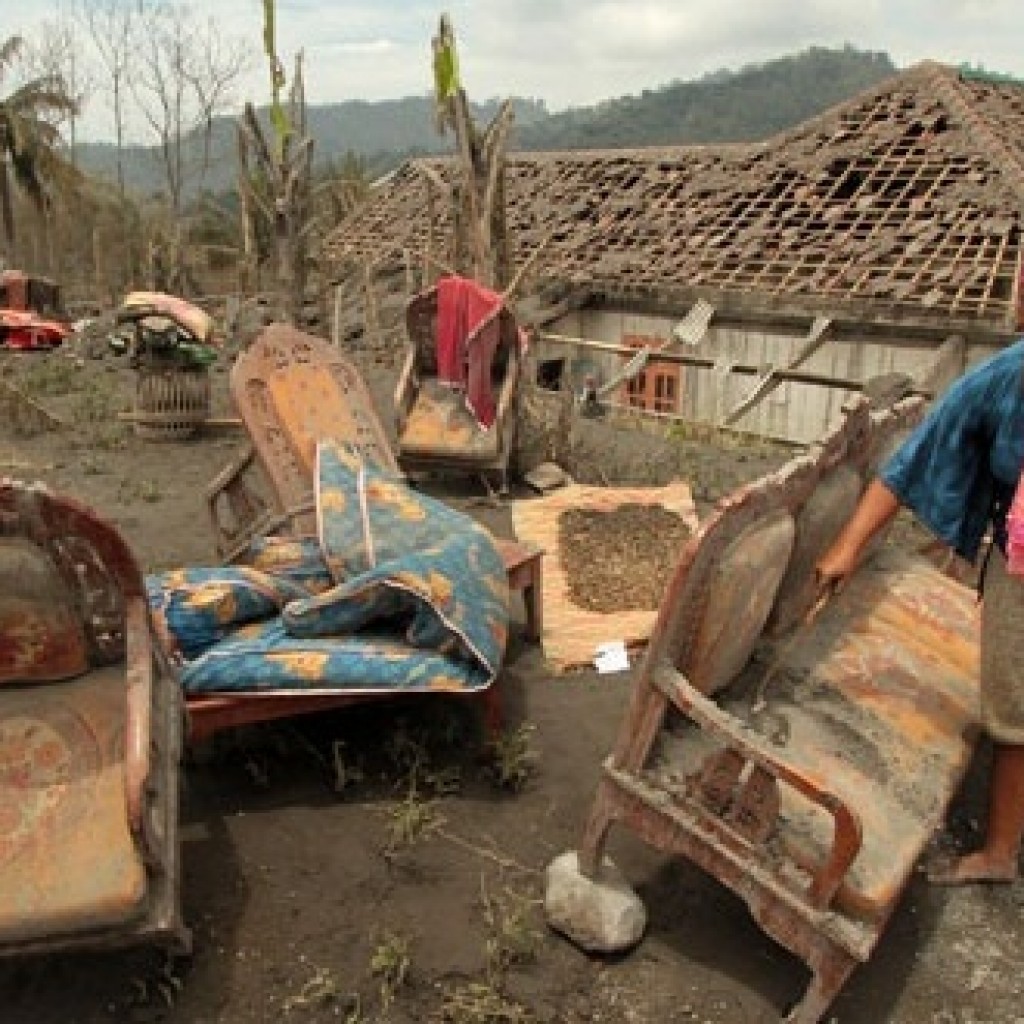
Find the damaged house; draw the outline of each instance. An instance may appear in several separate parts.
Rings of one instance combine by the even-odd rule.
[[[1021,230],[1024,213],[1024,85],[926,62],[789,131],[756,145],[510,155],[506,168],[507,216],[515,267],[535,257],[517,310],[538,329],[534,353],[544,384],[578,389],[591,377],[607,401],[659,415],[716,423],[800,443],[819,437],[850,393],[897,374],[907,388],[939,391],[971,361],[1007,343],[1022,326]],[[449,267],[447,206],[432,192],[430,180],[453,174],[446,160],[429,160],[430,174],[408,161],[327,242],[335,339],[400,347],[400,309],[406,297]]]

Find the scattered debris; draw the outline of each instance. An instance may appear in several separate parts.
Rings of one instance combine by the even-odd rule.
[[[23,351],[48,350],[59,347],[72,331],[61,309],[59,286],[47,278],[28,275],[19,270],[6,270],[0,273],[0,348]]]
[[[506,997],[492,985],[478,982],[470,982],[445,990],[440,1016],[431,1019],[452,1024],[529,1024],[536,1019],[526,1008]]]
[[[616,640],[599,644],[595,651],[594,665],[599,674],[606,674],[627,671],[630,665],[627,649],[624,640]]]
[[[326,968],[317,968],[312,978],[305,983],[297,994],[286,998],[282,1004],[282,1010],[286,1015],[297,1009],[311,1009],[329,1004],[339,999],[341,992],[330,970]]]
[[[535,467],[524,475],[525,482],[536,491],[543,494],[572,483],[572,479],[567,472],[555,463],[551,462],[545,462]]]
[[[56,467],[51,463],[35,463],[13,458],[0,459],[0,468],[18,473],[38,473],[51,471]]]

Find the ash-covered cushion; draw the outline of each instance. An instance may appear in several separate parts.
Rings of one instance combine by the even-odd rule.
[[[474,542],[475,533],[453,545],[438,544],[419,553],[405,555],[400,561],[386,563],[306,601],[291,603],[281,615],[288,633],[297,637],[320,637],[350,634],[364,629],[393,626],[411,646],[458,654],[469,662],[481,655],[496,667],[500,660],[500,651],[491,649],[494,630],[474,631],[476,642],[483,645],[479,652],[461,628],[483,610],[493,622],[500,619],[500,607],[494,603],[489,587],[469,591],[473,614],[465,607],[467,568],[474,579],[494,576],[495,568],[488,548]]]
[[[181,680],[187,692],[312,689],[368,693],[398,690],[476,691],[491,685],[500,669],[507,637],[508,583],[502,557],[487,531],[468,517],[395,481],[346,449],[323,441],[319,447],[318,510],[325,560],[340,577],[339,584],[319,594],[289,601],[274,618],[242,626],[183,667]]]
[[[769,628],[773,636],[785,633],[803,619],[817,598],[815,564],[833,542],[854,511],[863,487],[861,475],[850,465],[841,464],[823,476],[796,516],[796,533],[793,551],[776,600]]]
[[[357,451],[328,442],[319,443],[317,453],[317,483],[319,534],[323,554],[339,585],[314,598],[291,605],[283,616],[286,627],[293,636],[312,637],[345,634],[391,619],[412,647],[457,651],[488,666],[495,674],[503,656],[508,610],[508,585],[503,560],[488,532],[468,516],[412,489],[364,461]]]
[[[711,578],[707,600],[688,660],[687,675],[694,686],[704,694],[713,694],[733,680],[745,666],[767,620],[793,548],[795,529],[793,518],[783,508],[747,527],[728,545]]]
[[[27,538],[15,536],[0,537],[0,684],[64,680],[85,672],[89,666],[88,649],[83,623],[55,566],[45,552]]]

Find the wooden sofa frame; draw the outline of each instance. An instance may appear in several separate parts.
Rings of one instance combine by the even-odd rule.
[[[108,948],[153,941],[180,955],[191,949],[191,933],[182,920],[180,899],[179,794],[183,717],[180,685],[153,636],[142,572],[118,530],[82,503],[41,486],[0,477],[0,537],[24,539],[46,558],[61,582],[62,600],[75,610],[88,644],[87,670],[71,677],[62,672],[35,674],[19,670],[20,655],[59,664],[74,638],[42,618],[7,621],[10,632],[0,631],[0,665],[11,671],[7,681],[0,672],[0,711],[10,698],[36,694],[37,706],[56,707],[57,720],[75,723],[67,737],[78,735],[77,722],[88,723],[89,704],[76,697],[80,683],[111,668],[124,677],[118,747],[113,756],[121,762],[124,816],[118,831],[126,830],[145,870],[145,887],[130,917],[118,923],[107,922],[106,883],[77,868],[75,905],[66,911],[73,924],[49,934],[9,936],[0,931],[0,957],[69,948]],[[76,850],[54,850],[53,832],[40,825],[21,854],[29,872],[43,879],[56,863],[75,874]],[[27,892],[19,892],[26,918],[31,922],[33,903]],[[93,841],[98,848],[118,843],[108,832]],[[88,758],[83,755],[79,769],[88,776]],[[95,812],[92,804],[77,809],[86,816]]]
[[[813,566],[878,465],[921,416],[922,402],[910,398],[879,414],[862,399],[847,408],[844,423],[819,445],[771,475],[730,495],[690,541],[671,580],[613,752],[606,762],[578,851],[581,873],[600,882],[606,836],[611,825],[619,822],[655,848],[683,855],[742,897],[761,929],[808,964],[814,978],[787,1021],[810,1024],[820,1019],[855,966],[869,957],[930,836],[940,824],[968,766],[977,725],[975,596],[921,559],[908,560],[906,574],[875,577],[867,562],[811,626],[805,620],[817,597]],[[887,795],[868,764],[844,765],[842,751],[826,763],[801,754],[800,742],[781,743],[740,713],[729,690],[739,673],[786,658],[795,645],[816,658],[797,666],[798,672],[823,672],[824,685],[844,686],[860,671],[844,700],[855,726],[877,678],[853,667],[841,648],[879,625],[891,580],[898,591],[900,626],[886,642],[910,648],[918,625],[929,634],[928,658],[948,658],[948,692],[932,700],[937,682],[927,670],[898,683],[879,736],[866,728],[856,742],[867,744],[880,765],[927,756],[917,737],[938,721],[943,772],[936,773],[927,802],[893,827],[900,841],[876,859],[885,878],[877,905],[864,914],[844,901],[858,860],[882,820],[873,811]],[[754,564],[748,577],[730,582],[729,545],[770,516],[794,523],[791,553],[773,582],[757,563],[762,547],[747,551]],[[797,860],[779,840],[784,798],[802,800],[825,825],[813,858]],[[827,525],[806,511],[836,470],[859,482]],[[664,771],[665,750],[700,749],[682,775]],[[746,707],[772,714],[773,684],[762,676],[764,691]],[[857,602],[854,584],[862,576],[876,588],[877,606]],[[892,663],[911,654],[882,646],[875,652]],[[723,622],[715,616],[727,604],[732,609]],[[901,662],[928,669],[930,663]],[[844,770],[854,781],[843,786]]]
[[[315,534],[314,477],[316,441],[329,438],[355,446],[368,461],[399,478],[402,474],[368,389],[354,364],[332,344],[284,324],[272,324],[234,361],[229,380],[231,397],[250,439],[250,445],[208,485],[206,496],[207,511],[218,554],[227,564],[242,560],[254,538],[270,535],[301,537]],[[198,742],[223,729],[339,707],[372,698],[341,693],[243,692],[188,696],[189,738]],[[543,551],[517,542],[494,538],[504,564],[510,592],[522,594],[527,639],[539,641],[543,628],[541,573]],[[500,695],[496,683],[479,695],[487,732],[495,737],[503,727]]]
[[[398,438],[398,463],[405,472],[434,471],[478,475],[487,483],[488,474],[496,474],[501,494],[506,492],[516,433],[520,390],[523,374],[519,325],[511,309],[502,303],[491,316],[476,326],[474,336],[489,330],[496,331],[498,336],[494,359],[500,371],[492,375],[497,386],[495,421],[486,433],[468,426],[469,416],[457,425],[448,414],[424,421],[425,432],[412,441],[407,428],[425,383],[437,375],[435,343],[437,326],[439,293],[437,284],[410,298],[406,309],[407,349],[394,394],[395,419]]]

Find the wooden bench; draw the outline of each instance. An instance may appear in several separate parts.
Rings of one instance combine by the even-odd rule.
[[[372,696],[337,693],[303,694],[290,691],[286,693],[260,692],[243,692],[228,694],[190,694],[187,699],[190,742],[200,742],[223,730],[303,714],[320,712],[379,698]],[[526,635],[533,640],[540,640],[543,621],[541,579],[542,550],[511,541],[497,540],[496,545],[505,564],[510,590],[522,593],[526,615]],[[498,681],[478,695],[487,736],[497,738],[504,724],[500,691]]]
[[[685,548],[666,593],[615,749],[605,764],[579,850],[582,873],[599,880],[607,831],[617,821],[657,848],[684,855],[741,896],[764,931],[807,963],[813,975],[809,989],[787,1019],[795,1024],[818,1022],[855,966],[869,957],[934,830],[938,828],[969,764],[977,728],[977,614],[975,594],[926,562],[875,543],[874,552],[811,625],[804,621],[817,596],[813,567],[848,517],[876,468],[921,416],[921,403],[913,398],[877,414],[862,400],[848,408],[846,419],[825,441],[776,472],[725,499]]]
[[[222,730],[304,714],[320,712],[381,698],[375,695],[355,695],[343,693],[322,693],[316,694],[260,692],[253,691],[227,694],[190,694],[187,699],[190,742],[202,742]],[[526,615],[526,635],[533,640],[540,640],[543,621],[541,580],[542,550],[511,541],[497,540],[496,545],[505,564],[510,590],[522,593]],[[504,724],[499,681],[475,697],[480,703],[485,731],[490,738],[497,738]]]

